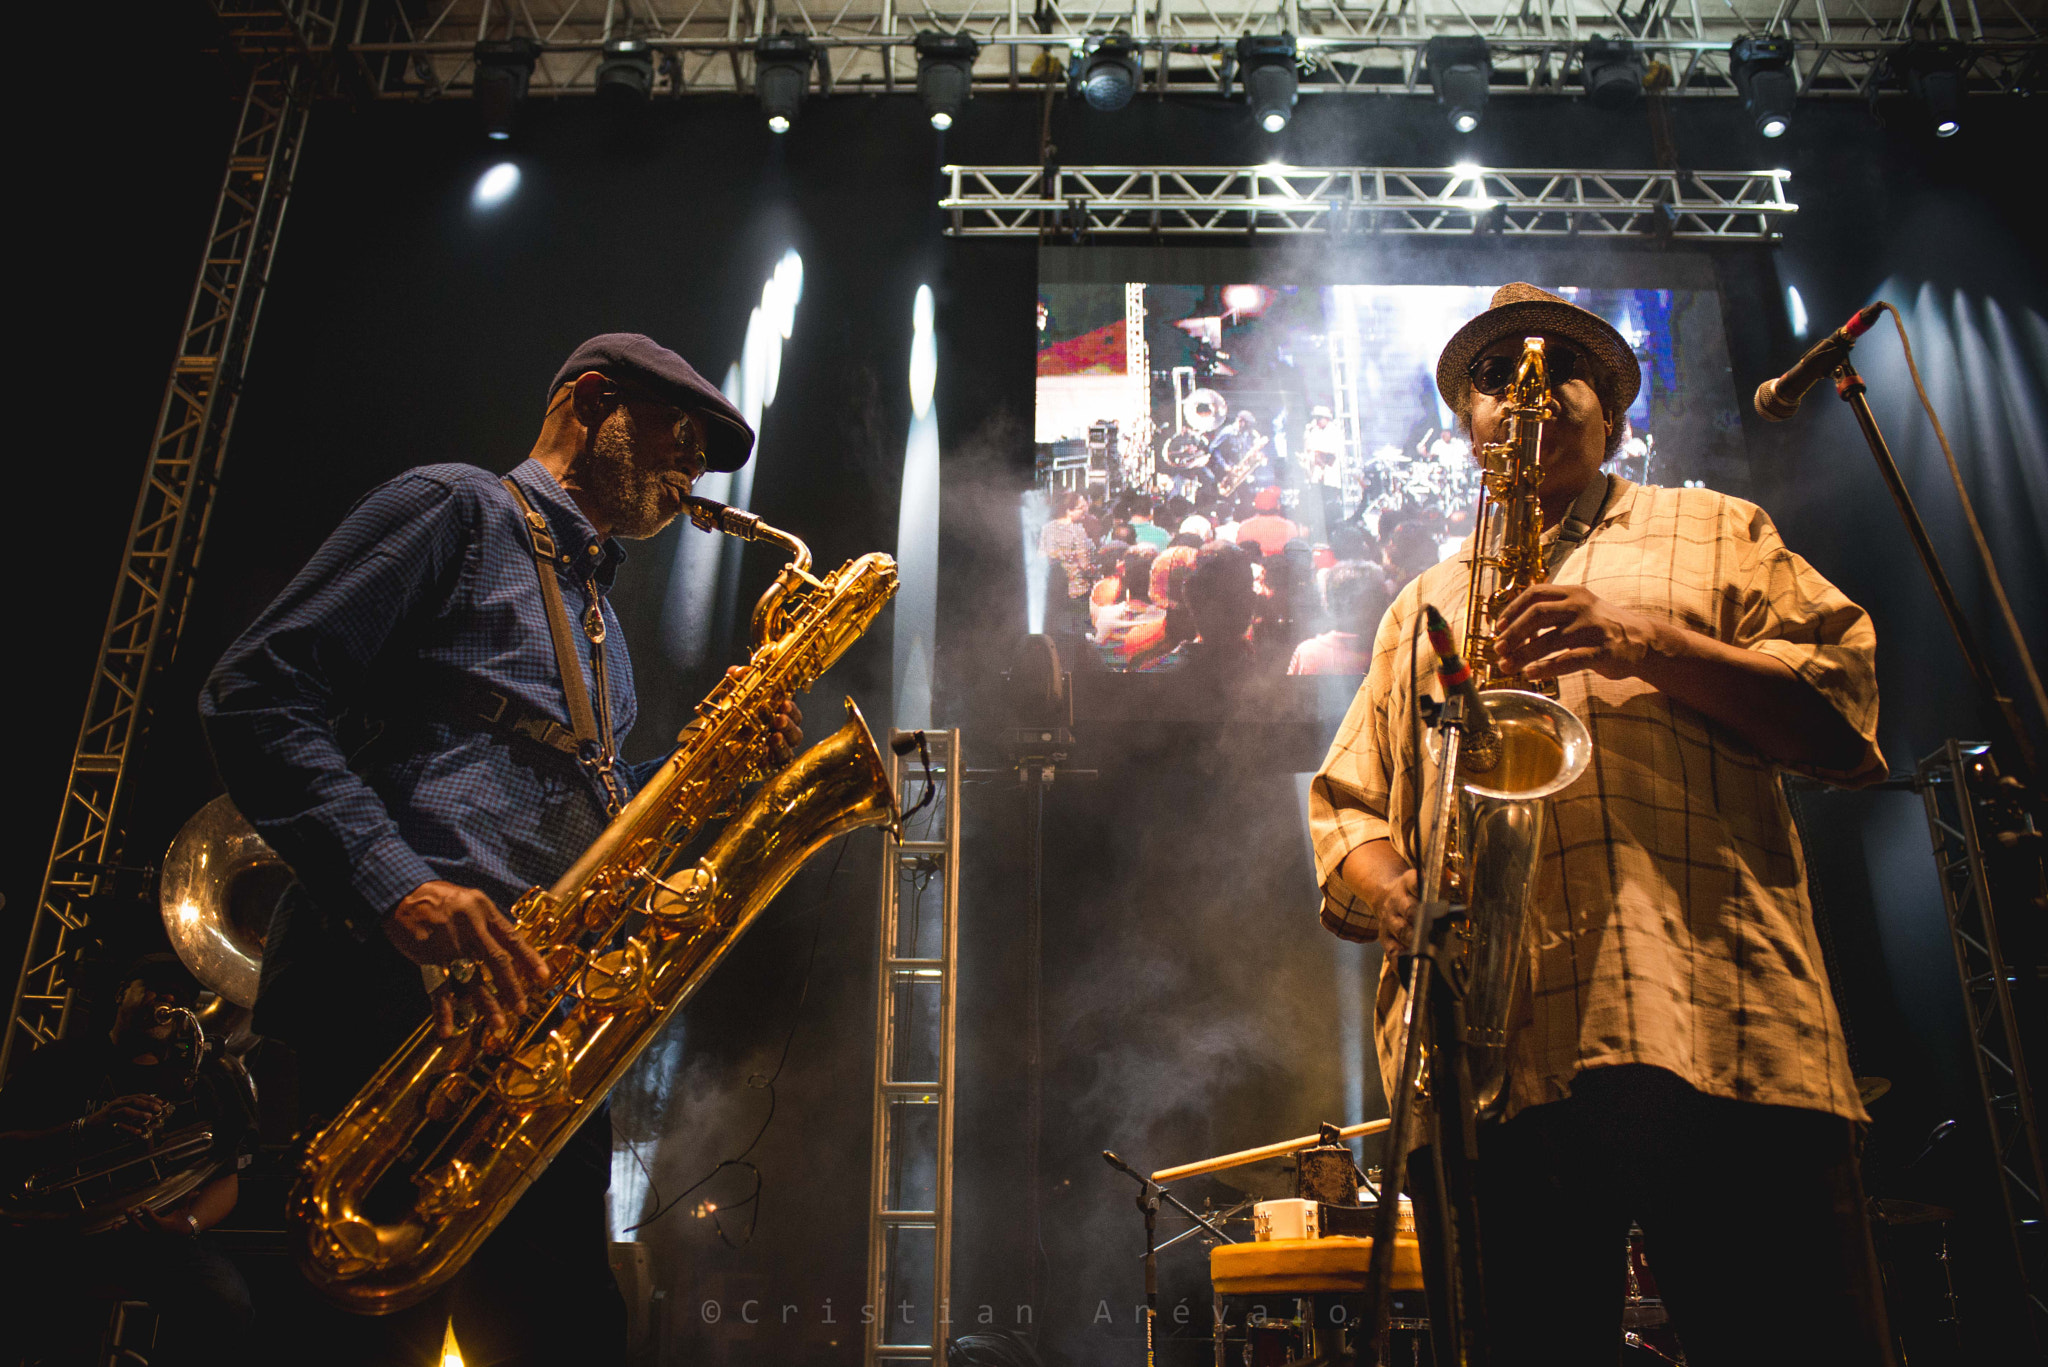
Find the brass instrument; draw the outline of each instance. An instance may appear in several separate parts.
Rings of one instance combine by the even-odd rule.
[[[1527,338],[1517,375],[1506,396],[1508,411],[1503,441],[1475,448],[1482,474],[1467,592],[1463,651],[1497,741],[1467,731],[1459,761],[1459,800],[1449,819],[1440,898],[1465,906],[1465,915],[1454,923],[1457,974],[1465,984],[1464,1015],[1474,1106],[1483,1115],[1497,1104],[1505,1084],[1509,1017],[1527,960],[1528,906],[1540,853],[1544,800],[1579,778],[1591,759],[1587,725],[1555,699],[1555,682],[1533,686],[1500,671],[1491,646],[1501,613],[1517,595],[1546,576],[1537,491],[1541,481],[1539,452],[1543,423],[1556,414],[1547,381],[1543,338]]]
[[[195,979],[236,1008],[254,1008],[270,914],[293,876],[289,867],[242,816],[225,794],[205,804],[178,832],[164,857],[159,888],[160,911],[172,948]]]
[[[131,1210],[159,1211],[174,1206],[227,1170],[235,1155],[219,1153],[215,1140],[227,1118],[216,1113],[222,1103],[242,1107],[249,1117],[255,1113],[255,1091],[245,1068],[234,1054],[219,1049],[206,1037],[200,1014],[186,1008],[160,1004],[154,1013],[158,1022],[178,1021],[192,1034],[192,1064],[179,1098],[162,1097],[164,1123],[141,1135],[123,1137],[42,1168],[0,1189],[0,1220],[18,1226],[59,1227],[78,1236],[99,1233],[125,1224]],[[221,1092],[200,1086],[201,1071],[210,1051],[214,1054]]]
[[[1270,442],[1268,437],[1260,434],[1255,441],[1251,449],[1225,472],[1217,481],[1217,495],[1222,498],[1230,498],[1257,469]]]
[[[793,558],[755,607],[751,661],[709,695],[666,764],[551,889],[531,889],[509,913],[550,969],[549,982],[506,1041],[492,1041],[480,1020],[447,1041],[425,1022],[308,1146],[287,1205],[287,1220],[303,1272],[330,1300],[351,1311],[385,1314],[412,1305],[452,1279],[623,1073],[812,853],[842,833],[899,819],[886,768],[862,717],[849,699],[845,726],[762,786],[692,865],[682,853],[705,820],[724,813],[743,784],[757,777],[771,738],[767,711],[777,697],[809,688],[867,628],[896,591],[896,565],[886,554],[866,554],[822,579],[811,576],[804,543],[744,512],[693,498],[688,513],[699,528],[782,545]]]

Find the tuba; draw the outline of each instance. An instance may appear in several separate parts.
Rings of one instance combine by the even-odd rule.
[[[699,529],[780,544],[792,558],[755,607],[750,662],[708,696],[667,762],[553,887],[527,891],[509,914],[549,967],[551,978],[505,1040],[494,1040],[475,1019],[447,1041],[425,1022],[307,1147],[287,1203],[287,1225],[302,1271],[329,1300],[356,1313],[388,1313],[413,1305],[452,1279],[579,1126],[809,857],[837,835],[898,820],[895,796],[874,739],[850,699],[844,726],[764,784],[693,862],[684,853],[706,820],[725,814],[744,784],[764,777],[758,760],[771,741],[765,711],[776,696],[806,690],[867,628],[896,591],[896,565],[886,554],[864,555],[820,580],[801,541],[745,512],[693,498],[688,512]]]
[[[1546,576],[1537,492],[1541,479],[1538,456],[1543,423],[1553,414],[1542,338],[1527,338],[1516,378],[1506,397],[1509,410],[1503,441],[1475,449],[1483,471],[1468,581],[1463,652],[1497,739],[1491,745],[1468,733],[1459,761],[1459,802],[1450,812],[1440,897],[1466,910],[1452,926],[1453,976],[1464,983],[1467,1052],[1474,1105],[1481,1115],[1493,1110],[1505,1087],[1510,1018],[1528,958],[1528,908],[1540,854],[1545,800],[1577,779],[1591,760],[1591,739],[1586,724],[1557,700],[1554,680],[1534,686],[1500,673],[1491,649],[1500,614],[1517,595]]]

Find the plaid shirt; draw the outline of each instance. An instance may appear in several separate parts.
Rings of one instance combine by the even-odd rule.
[[[444,879],[483,890],[504,908],[529,886],[550,884],[606,825],[601,787],[572,757],[544,746],[450,719],[444,699],[457,679],[473,681],[568,726],[569,718],[525,523],[497,475],[470,465],[442,464],[412,469],[363,497],[286,589],[218,662],[203,691],[199,707],[219,772],[240,810],[288,862],[317,900],[350,917],[383,914],[424,881]],[[592,586],[601,603],[625,554],[614,540],[602,540],[546,468],[529,458],[510,475],[549,524],[561,557],[558,576],[572,620],[586,612]],[[622,740],[638,715],[631,666],[617,619],[606,602],[606,657],[614,732]],[[343,737],[345,715],[375,716],[383,727],[377,739],[351,756]],[[649,776],[659,761],[622,768],[629,791]],[[579,656],[595,708],[588,649],[578,631]]]
[[[1800,846],[1774,764],[1737,735],[1631,678],[1611,680],[1585,670],[1561,678],[1561,701],[1589,724],[1593,755],[1587,774],[1547,802],[1526,993],[1510,1045],[1509,1113],[1563,1096],[1583,1068],[1639,1062],[1665,1068],[1708,1095],[1864,1117],[1814,931]],[[1598,526],[1560,568],[1555,580],[1785,662],[1827,699],[1865,741],[1861,763],[1846,775],[1788,766],[1846,786],[1875,781],[1886,771],[1876,744],[1875,634],[1866,614],[1783,544],[1767,515],[1752,504],[1708,491],[1635,486],[1618,479]],[[1434,780],[1416,771],[1409,726],[1417,694],[1433,678],[1433,656],[1414,656],[1415,625],[1424,602],[1436,603],[1462,638],[1470,539],[1459,555],[1410,582],[1381,622],[1370,669],[1311,788],[1311,824],[1326,927],[1347,938],[1370,939],[1378,928],[1369,907],[1337,874],[1350,850],[1384,837],[1413,865],[1421,864],[1418,803]],[[1375,1008],[1382,1074],[1393,1087],[1393,1025],[1402,997],[1391,964],[1383,969]]]

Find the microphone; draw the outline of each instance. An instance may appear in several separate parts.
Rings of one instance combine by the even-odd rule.
[[[1499,733],[1482,703],[1469,666],[1462,660],[1452,639],[1448,622],[1434,606],[1424,605],[1425,625],[1431,646],[1438,658],[1437,675],[1447,697],[1456,696],[1464,700],[1466,736],[1460,754],[1460,767],[1468,773],[1485,774],[1499,763],[1501,747]]]
[[[1813,347],[1784,374],[1761,384],[1755,393],[1754,405],[1759,415],[1767,421],[1782,422],[1794,416],[1807,392],[1839,365],[1857,340],[1874,325],[1885,305],[1881,301],[1861,309],[1844,324]]]

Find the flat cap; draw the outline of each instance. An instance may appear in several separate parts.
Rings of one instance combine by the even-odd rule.
[[[586,372],[596,371],[646,397],[700,414],[706,421],[706,468],[734,472],[747,462],[756,436],[736,407],[683,358],[644,335],[635,333],[606,333],[588,339],[573,351],[548,387],[547,400],[551,405],[560,387]]]
[[[1516,281],[1498,288],[1487,309],[1467,322],[1447,343],[1439,359],[1436,375],[1439,394],[1454,413],[1467,414],[1470,404],[1469,364],[1487,347],[1504,337],[1549,334],[1567,339],[1581,347],[1600,373],[1592,384],[1604,407],[1617,414],[1628,410],[1641,386],[1640,364],[1623,336],[1601,316],[1530,284]]]

